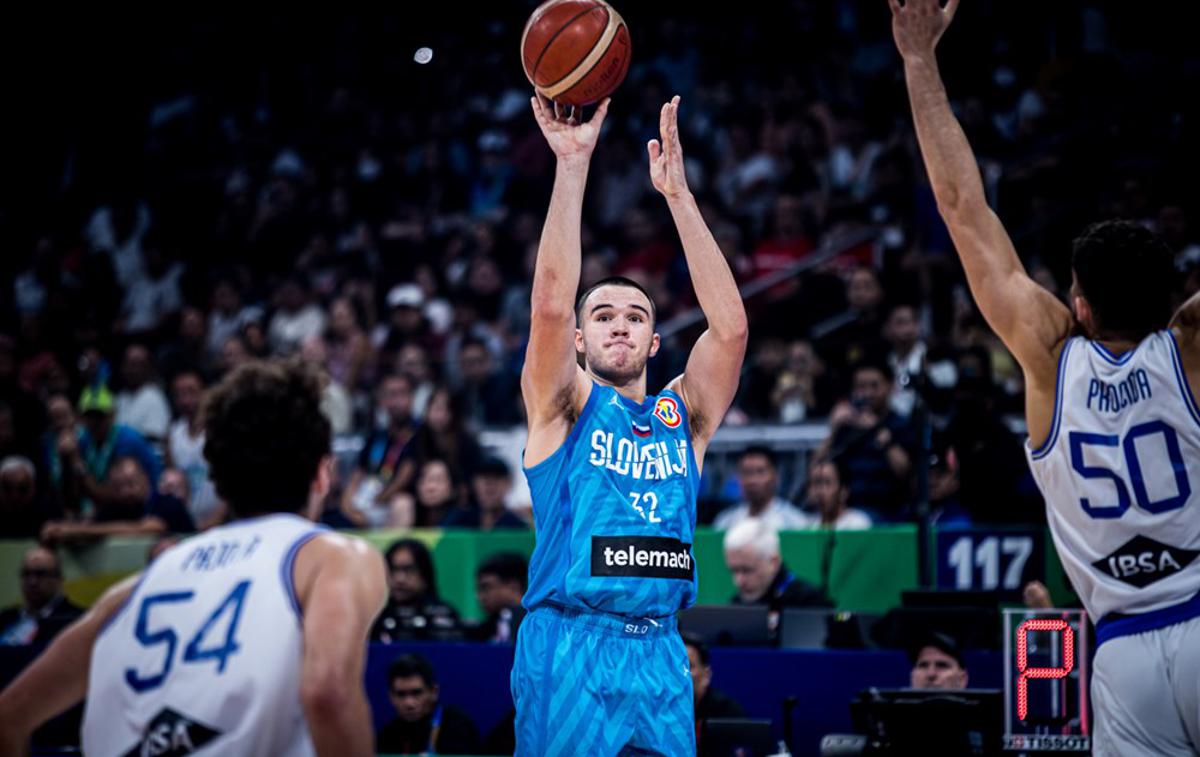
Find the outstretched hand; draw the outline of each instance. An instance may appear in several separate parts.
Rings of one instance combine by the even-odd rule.
[[[684,163],[679,139],[678,122],[679,96],[675,96],[671,101],[663,105],[660,114],[660,140],[650,140],[648,144],[650,178],[654,187],[668,199],[685,195],[688,191]]]
[[[545,98],[538,93],[530,100],[536,120],[551,149],[560,160],[589,160],[597,142],[610,102],[610,98],[604,98],[589,121],[581,122],[582,108],[561,105]]]
[[[905,0],[902,5],[901,0],[888,0],[893,16],[893,36],[900,54],[906,57],[932,54],[939,40],[952,21],[957,10],[960,0],[947,0],[944,8],[941,0]]]

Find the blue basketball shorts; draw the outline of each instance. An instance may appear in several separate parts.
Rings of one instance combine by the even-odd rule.
[[[687,654],[674,618],[633,619],[543,603],[529,613],[519,628],[511,686],[516,712],[516,755],[694,755],[696,750],[692,682]]]

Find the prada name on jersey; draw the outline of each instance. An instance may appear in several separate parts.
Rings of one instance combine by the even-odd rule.
[[[1118,413],[1135,404],[1152,396],[1150,381],[1146,371],[1139,369],[1133,371],[1123,380],[1115,384],[1106,383],[1095,378],[1090,379],[1086,404],[1088,409],[1100,413]]]
[[[676,477],[686,477],[688,473],[687,450],[687,440],[675,439],[673,455],[670,441],[646,441],[638,442],[625,437],[616,437],[614,433],[601,429],[595,429],[591,437],[591,453],[588,460],[592,465],[610,470],[618,474],[640,480],[658,480]]]

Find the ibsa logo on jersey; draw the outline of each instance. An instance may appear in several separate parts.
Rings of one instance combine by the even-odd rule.
[[[679,411],[677,402],[672,397],[662,397],[657,400],[653,415],[657,418],[666,426],[671,429],[678,428],[682,421],[682,416]]]
[[[221,732],[196,721],[169,708],[164,708],[147,725],[141,742],[125,753],[124,757],[183,757],[192,753],[221,735]]]

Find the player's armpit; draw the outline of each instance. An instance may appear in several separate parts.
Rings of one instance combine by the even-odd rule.
[[[36,728],[80,701],[86,696],[92,648],[99,632],[120,609],[134,590],[140,574],[130,577],[111,587],[82,617],[56,637],[49,647],[0,694],[0,754],[27,754],[29,737]]]
[[[683,374],[670,383],[669,387],[682,397],[688,412],[692,435],[697,445],[705,444],[721,423],[737,391],[746,347],[746,333],[735,333],[724,339],[718,337],[714,331],[707,330],[699,337],[690,354]],[[701,448],[697,447],[697,457],[699,461]]]
[[[303,617],[304,652],[301,675],[301,700],[314,745],[319,755],[372,755],[374,741],[369,708],[362,686],[368,629],[384,604],[386,593],[383,558],[378,552],[360,540],[333,534],[316,537],[298,551],[294,569],[294,579]]]

